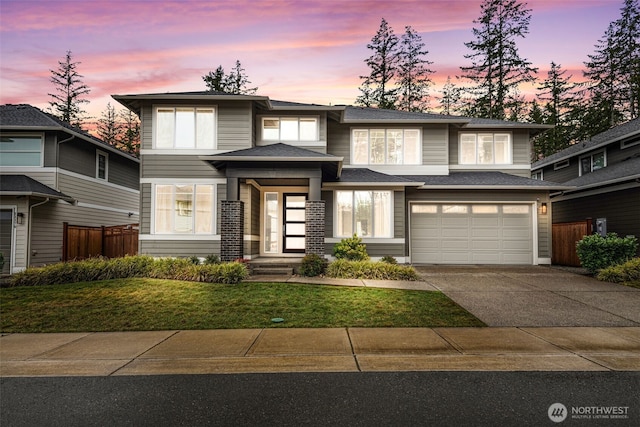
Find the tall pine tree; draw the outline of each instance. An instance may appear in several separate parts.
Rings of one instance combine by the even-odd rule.
[[[66,122],[76,127],[81,128],[86,112],[81,107],[82,104],[90,102],[82,96],[89,94],[91,90],[82,81],[83,76],[78,73],[77,67],[81,62],[73,62],[71,51],[67,51],[63,61],[58,61],[58,68],[54,70],[50,70],[51,74],[50,81],[54,84],[55,92],[47,94],[54,99],[49,102],[53,114],[61,120]]]
[[[425,58],[429,51],[424,48],[424,44],[419,34],[411,26],[405,26],[405,32],[400,40],[400,46],[398,54],[398,67],[397,76],[399,92],[398,109],[408,111],[412,111],[423,112],[429,110],[429,88],[434,84],[429,76],[435,72],[427,67],[433,63]]]
[[[215,70],[202,77],[207,87],[207,91],[223,92],[233,94],[255,94],[257,90],[257,87],[248,87],[251,82],[250,82],[246,73],[239,60],[236,60],[235,66],[230,73],[225,73],[224,69],[221,65]]]
[[[461,89],[451,82],[451,78],[452,77],[448,76],[445,84],[440,92],[439,103],[440,114],[446,115],[450,115],[458,113],[460,108],[460,101],[461,97],[460,95]]]
[[[516,41],[527,34],[532,11],[526,8],[526,4],[516,0],[485,0],[481,7],[481,16],[472,22],[478,25],[472,29],[475,39],[464,44],[473,52],[464,56],[472,62],[471,66],[461,67],[462,77],[471,81],[473,85],[467,89],[474,101],[470,112],[477,117],[504,119],[510,114],[508,110],[518,102],[517,88],[521,83],[534,81],[536,70],[530,62],[519,55]]]
[[[122,127],[118,120],[118,115],[114,107],[108,102],[106,109],[102,112],[102,116],[98,121],[96,131],[100,139],[109,144],[117,147],[122,133]]]

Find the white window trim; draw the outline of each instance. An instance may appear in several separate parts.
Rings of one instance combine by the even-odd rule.
[[[320,116],[312,115],[307,116],[303,115],[269,115],[267,116],[259,116],[260,129],[259,138],[261,142],[275,143],[280,142],[291,144],[297,144],[316,143],[320,141]],[[266,139],[264,136],[264,120],[279,120],[280,124],[282,119],[298,119],[298,137],[300,134],[300,119],[315,119],[316,123],[316,134],[314,139],[306,140],[296,139],[298,140],[282,140],[281,135],[281,125],[279,125],[278,134],[279,138],[275,139]]]
[[[108,181],[109,177],[109,157],[108,153],[105,152],[100,150],[96,150],[96,169],[95,178],[102,181]],[[100,156],[103,156],[105,159],[105,177],[103,178],[102,179],[99,175],[99,164]]]
[[[590,158],[591,160],[590,164],[591,166],[591,170],[587,173],[592,173],[594,172],[593,165],[593,156],[598,155],[601,153],[603,154],[604,165],[601,169],[606,168],[607,166],[607,150],[605,149],[601,149],[603,150],[598,150],[593,152],[589,154],[583,155],[579,157],[578,165],[579,171],[579,176],[583,176],[582,161],[585,158]]]
[[[478,167],[482,168],[485,167],[504,166],[513,165],[513,133],[508,131],[478,132],[465,132],[467,131],[458,133],[458,165],[468,167]],[[481,135],[492,135],[494,147],[494,161],[491,163],[478,163],[478,137]],[[475,135],[475,156],[476,158],[474,163],[462,163],[462,139],[463,135]],[[507,162],[503,163],[495,163],[495,135],[508,135],[508,145]]]
[[[355,127],[350,129],[350,166],[359,167],[409,166],[423,166],[423,129],[418,127],[392,127],[378,128],[374,127],[370,128],[360,127]],[[403,163],[371,163],[370,158],[370,138],[369,138],[367,150],[367,163],[354,163],[355,154],[354,137],[354,132],[359,131],[367,131],[369,136],[371,130],[385,130],[385,148],[386,146],[386,132],[390,130],[398,130],[403,132],[402,139]],[[408,130],[409,130],[418,132],[418,163],[404,163],[405,158],[404,153],[405,143],[404,145],[405,138],[403,133]]]
[[[149,214],[150,218],[150,225],[149,234],[161,238],[171,238],[172,235],[178,240],[181,238],[187,240],[202,238],[210,238],[217,235],[217,218],[218,186],[219,180],[200,180],[175,182],[175,180],[167,179],[148,181],[151,185],[151,206]],[[156,233],[155,229],[156,215],[156,185],[170,185],[174,186],[185,185],[213,185],[213,216],[212,233],[208,234],[191,232],[192,233]]]
[[[395,205],[394,207],[395,199],[395,193],[393,190],[385,189],[340,189],[333,192],[333,233],[333,238],[340,239],[348,238],[354,236],[339,236],[337,233],[338,213],[337,191],[348,191],[352,193],[358,191],[373,191],[388,192],[390,193],[389,214],[389,224],[390,236],[357,236],[365,240],[380,242],[386,239],[390,239],[394,238],[395,232],[394,223],[395,225]]]
[[[544,170],[542,169],[539,170],[531,173],[531,178],[533,179],[537,179],[541,181],[545,180],[544,179]],[[535,175],[538,174],[540,175],[540,178],[534,178],[534,174]]]
[[[44,133],[0,133],[0,136],[5,137],[36,137],[40,138],[40,161],[39,165],[35,166],[2,166],[3,169],[9,167],[14,167],[23,168],[27,167],[32,168],[40,168],[44,167],[44,163],[45,139]]]
[[[640,139],[636,139],[631,141],[627,140],[620,141],[620,148],[621,150],[632,147],[638,145],[640,145]]]
[[[164,150],[188,152],[192,153],[197,151],[210,153],[212,149],[216,150],[218,146],[218,105],[194,105],[190,104],[186,105],[174,104],[159,104],[152,106],[152,150]],[[173,148],[164,148],[158,149],[156,148],[157,140],[157,115],[158,109],[175,109],[177,108],[211,109],[213,109],[214,114],[213,133],[213,146],[211,149],[185,148],[186,147],[175,148],[175,139]]]
[[[554,166],[554,170],[559,170],[570,166],[570,160],[568,159],[567,159],[554,163],[553,168]]]

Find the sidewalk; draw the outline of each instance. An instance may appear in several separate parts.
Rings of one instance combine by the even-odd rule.
[[[274,328],[266,329],[34,334],[10,334],[0,337],[0,377],[29,376],[86,376],[297,372],[445,371],[640,371],[640,327],[594,328],[590,327],[536,328],[357,328],[301,329]]]

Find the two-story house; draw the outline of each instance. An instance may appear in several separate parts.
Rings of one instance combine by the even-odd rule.
[[[401,262],[445,264],[550,264],[551,236],[549,193],[565,187],[530,178],[531,136],[548,128],[540,125],[344,106],[329,106],[277,101],[258,95],[234,95],[216,92],[113,95],[116,100],[139,115],[142,121],[140,252],[154,256],[200,256],[219,253],[223,259],[274,257],[300,257],[307,253],[330,255],[334,244],[346,237],[360,235],[373,259],[390,254]]]
[[[0,111],[0,247],[5,260],[3,274],[17,272],[27,267],[59,262],[62,258],[63,236],[63,223],[86,226],[104,226],[137,223],[139,212],[139,160],[81,131],[30,105],[1,105]]]
[[[640,119],[635,119],[594,136],[588,140],[574,144],[567,148],[536,162],[532,166],[532,177],[541,180],[562,183],[573,188],[550,194],[553,208],[552,223],[565,223],[591,220],[593,231],[603,232],[616,232],[619,236],[634,235],[640,238]]]

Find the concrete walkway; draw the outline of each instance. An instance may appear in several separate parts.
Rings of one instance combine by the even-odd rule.
[[[640,290],[601,282],[591,278],[546,267],[430,267],[418,268],[423,280],[415,282],[325,279],[293,277],[253,277],[248,281],[280,281],[347,286],[382,287],[431,291],[440,290],[487,324],[490,328],[346,328],[312,329],[273,328],[265,329],[86,333],[8,334],[0,337],[0,376],[91,376],[273,372],[445,371],[574,371],[611,370],[640,371]]]

